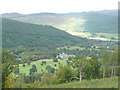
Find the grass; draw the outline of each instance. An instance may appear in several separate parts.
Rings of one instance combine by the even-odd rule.
[[[26,62],[25,65],[25,67],[23,67],[23,64],[19,64],[20,72],[21,73],[26,73],[24,74],[29,75],[29,72],[32,67],[32,65],[36,65],[37,69],[37,73],[40,73],[41,71],[42,70],[46,72],[47,70],[46,71],[46,66],[51,65],[49,66],[56,68],[54,69],[58,69],[60,65],[66,65],[67,63],[66,64],[66,59],[60,60],[59,58],[58,62],[53,62],[53,59],[46,59],[44,60],[40,60],[31,62],[30,66],[29,64],[28,66]],[[46,61],[46,64],[43,64],[43,67],[41,64],[42,61]],[[56,63],[56,67],[54,66]],[[59,65],[59,63],[60,63],[60,64]]]
[[[50,88],[118,88],[118,77],[114,77],[112,78],[98,79],[87,80],[83,80],[80,82],[77,81],[77,82],[66,83],[57,85],[44,86],[41,88],[47,88],[45,87]]]

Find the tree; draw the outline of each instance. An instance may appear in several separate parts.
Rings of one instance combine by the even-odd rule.
[[[104,50],[101,57],[101,63],[103,70],[103,79],[104,77],[105,79],[106,71],[110,63],[110,59],[109,52],[106,50]]]
[[[42,61],[42,64],[46,64],[46,61]]]
[[[37,72],[37,68],[36,65],[32,65],[33,72]]]
[[[32,61],[28,60],[26,61],[29,66],[31,63],[31,62]]]
[[[57,65],[58,64],[54,64],[55,68]]]
[[[25,64],[23,64],[23,67],[25,67]]]
[[[55,69],[48,65],[46,68],[47,71],[51,73],[54,73]]]
[[[67,66],[60,66],[58,70],[57,69],[57,73],[56,73],[58,78],[60,81],[60,83],[70,82],[70,81],[74,74],[72,68],[71,70],[70,66],[69,66],[65,65]]]
[[[37,72],[37,68],[36,65],[32,65],[32,69],[31,67],[29,75],[30,74],[31,75],[33,73]]]
[[[14,88],[14,79],[12,75],[11,74],[6,78],[6,82],[4,88]]]
[[[20,72],[19,68],[16,68],[14,72],[16,74],[20,74]]]
[[[17,77],[14,81],[14,88],[25,88],[24,78],[23,75],[21,75]]]
[[[119,61],[118,56],[118,50],[114,50],[116,51],[113,51],[110,57],[110,61],[111,71],[111,76],[112,78],[115,74],[115,70],[118,65],[118,59]]]
[[[50,83],[51,75],[52,77],[51,73],[47,72],[48,73],[44,72],[41,77],[41,83],[44,85],[49,85]]]
[[[60,83],[59,79],[58,79],[57,75],[52,75],[50,81],[51,84],[56,84],[56,85]]]
[[[84,68],[84,75],[85,79],[93,79],[100,78],[100,72],[99,69],[100,71],[100,66],[101,66],[100,62],[97,61],[99,60],[88,59],[88,63]]]
[[[77,69],[79,76],[79,78],[77,77],[74,78],[78,78],[79,80],[80,81],[81,81],[83,76],[82,77],[83,73],[84,67],[89,63],[87,62],[88,60],[82,56],[78,56],[80,57],[73,57],[72,59],[72,63],[71,63],[73,67],[73,68]]]
[[[2,53],[2,87],[4,88],[6,83],[7,77],[12,73],[14,69],[18,64],[16,60],[16,56],[12,54],[8,53],[8,52],[3,50]]]
[[[71,65],[70,64],[69,60],[66,60],[67,65]]]

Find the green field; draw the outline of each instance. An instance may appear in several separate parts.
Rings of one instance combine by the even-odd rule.
[[[32,65],[36,65],[37,69],[37,73],[40,73],[41,71],[42,70],[46,72],[46,66],[51,65],[49,66],[56,68],[54,69],[58,69],[60,65],[66,65],[67,63],[66,64],[66,59],[60,60],[59,58],[58,62],[53,62],[53,59],[47,59],[45,60],[40,60],[31,62],[30,66],[29,64],[28,66],[26,62],[25,65],[25,67],[23,67],[23,64],[19,64],[20,72],[21,73],[26,73],[24,74],[29,75],[29,72],[32,67]],[[43,64],[43,67],[41,64],[42,61],[46,61],[46,64]],[[56,65],[56,66],[53,65],[57,64]],[[59,63],[60,63],[60,64],[59,65]]]
[[[86,48],[75,46],[71,46],[69,47],[61,47],[56,49],[67,49],[72,50],[77,49],[82,50]]]
[[[113,77],[115,78],[111,78],[99,79],[87,80],[83,80],[80,82],[76,81],[76,82],[67,83],[63,84],[46,86],[42,87],[43,89],[44,87],[47,88],[45,87],[50,88],[118,88],[118,77]]]

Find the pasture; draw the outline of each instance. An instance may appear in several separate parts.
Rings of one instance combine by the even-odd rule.
[[[53,59],[42,59],[44,60],[32,61],[30,65],[29,66],[26,62],[25,65],[25,67],[23,67],[23,64],[19,64],[20,72],[21,73],[26,73],[24,74],[29,75],[29,72],[32,67],[32,65],[36,65],[37,69],[37,73],[40,73],[42,71],[47,72],[46,67],[46,66],[50,66],[49,65],[54,68],[57,69],[58,69],[60,65],[66,65],[67,64],[66,61],[67,59],[60,60],[59,58],[58,62],[53,62]],[[46,61],[46,64],[41,65],[42,63],[42,61]],[[56,67],[55,65],[56,63]]]

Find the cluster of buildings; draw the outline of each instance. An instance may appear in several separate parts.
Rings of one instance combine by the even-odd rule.
[[[75,57],[75,55],[70,55],[63,53],[60,54],[56,56],[56,58],[60,58],[63,59],[73,57]]]

